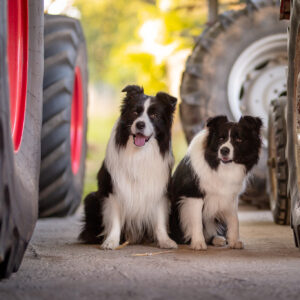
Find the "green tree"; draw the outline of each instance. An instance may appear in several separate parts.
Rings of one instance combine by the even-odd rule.
[[[157,45],[161,45],[162,50],[169,45],[173,45],[173,52],[183,48],[191,47],[193,43],[192,36],[200,33],[205,19],[204,5],[197,6],[198,1],[181,1],[177,0],[170,1],[169,5],[166,9],[162,9],[161,1],[115,0],[114,1],[108,0],[75,0],[74,5],[79,9],[88,47],[90,78],[92,82],[101,80],[119,88],[125,84],[135,82],[143,85],[150,92],[159,89],[166,89],[166,63],[167,57],[157,60],[161,52],[158,47],[158,53],[155,54],[143,46],[147,37],[141,35],[141,28],[146,22],[153,21],[159,21],[161,25],[161,30],[156,38]],[[156,33],[150,31],[149,35]],[[190,6],[184,5],[188,2]]]

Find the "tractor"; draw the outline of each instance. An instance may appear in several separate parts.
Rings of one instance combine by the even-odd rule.
[[[38,217],[62,217],[74,213],[81,201],[85,168],[87,117],[87,87],[88,83],[86,45],[80,21],[69,17],[44,15],[43,0],[0,0],[0,278],[6,278],[19,269]],[[275,222],[282,225],[290,224],[293,230],[297,248],[300,243],[300,137],[300,0],[247,0],[242,8],[218,14],[218,0],[208,0],[209,20],[207,27],[197,39],[195,46],[186,63],[180,88],[180,117],[187,142],[203,127],[207,117],[217,114],[226,114],[233,120],[237,120],[244,114],[260,116],[264,122],[264,129],[262,134],[263,148],[260,161],[242,199],[260,206],[265,206],[269,201]]]
[[[300,161],[298,162],[300,141],[298,137],[300,129],[300,74],[300,31],[299,27],[300,17],[300,0],[286,0],[279,1],[267,0],[245,0],[242,9],[227,11],[218,15],[218,0],[207,0],[209,14],[208,23],[202,34],[197,38],[193,51],[187,60],[180,87],[181,104],[180,109],[181,122],[188,142],[204,125],[207,118],[216,114],[227,114],[233,121],[238,121],[241,116],[247,114],[261,117],[264,123],[264,128],[262,134],[263,147],[258,165],[255,169],[245,192],[241,197],[243,201],[259,207],[270,207],[272,212],[275,223],[283,225],[291,224],[295,235],[296,246],[299,247],[300,229],[300,193]]]
[[[38,217],[60,217],[72,214],[80,204],[85,170],[87,116],[87,86],[88,82],[86,46],[82,28],[78,20],[64,16],[44,15],[44,4],[42,0],[0,0],[0,198],[0,278],[5,278],[18,270],[34,229]]]

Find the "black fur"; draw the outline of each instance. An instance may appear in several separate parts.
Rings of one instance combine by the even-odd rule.
[[[221,145],[225,143],[228,139],[229,132],[231,132],[231,138],[235,154],[233,160],[236,163],[245,165],[247,173],[249,172],[259,159],[259,153],[261,146],[260,130],[263,122],[258,118],[250,116],[245,116],[240,118],[239,122],[235,123],[233,122],[229,122],[226,116],[218,116],[208,120],[207,125],[209,132],[205,149],[205,158],[211,168],[216,170],[220,164],[220,160],[218,158],[218,151]]]
[[[104,163],[103,163],[99,171],[97,176],[98,182],[98,192],[93,192],[87,195],[84,201],[84,209],[85,215],[83,221],[84,221],[84,225],[81,232],[79,236],[79,240],[83,241],[90,244],[101,243],[104,237],[98,235],[103,231],[102,222],[102,217],[101,213],[102,209],[103,199],[113,192],[111,177]]]
[[[169,228],[171,229],[170,234],[170,238],[176,242],[180,244],[184,243],[183,233],[180,227],[179,221],[180,222],[178,206],[182,197],[205,198],[205,190],[199,190],[199,177],[195,173],[190,163],[190,159],[187,155],[179,164],[172,178],[170,188],[170,196],[172,200],[170,221]]]
[[[207,138],[207,143],[205,151],[205,158],[208,163],[212,169],[217,169],[220,163],[220,162],[217,157],[217,153],[220,145],[221,144],[220,137],[221,134],[224,138],[225,141],[228,137],[228,132],[224,129],[224,125],[229,122],[226,116],[218,116],[214,118],[209,118],[207,122],[207,127],[209,130],[209,134]],[[222,133],[218,133],[222,127]]]
[[[121,113],[116,132],[116,143],[117,147],[126,147],[127,142],[131,135],[130,127],[137,118],[142,114],[144,109],[143,106],[145,101],[147,97],[144,93],[143,88],[135,85],[129,85],[124,88],[121,92],[126,92],[126,96],[123,100],[121,107]]]
[[[230,138],[234,149],[234,153],[233,162],[244,165],[246,172],[250,171],[254,165],[258,162],[261,145],[260,130],[263,122],[258,118],[247,116],[241,117],[238,123],[229,122],[226,116],[218,116],[213,118],[208,119],[207,123],[208,135],[204,147],[204,157],[211,169],[217,170],[221,162],[218,156],[218,152],[221,146]],[[203,198],[205,203],[205,186],[202,187],[199,178],[193,169],[189,158],[187,155],[179,164],[172,178],[170,188],[170,192],[172,208],[169,225],[170,229],[170,237],[178,243],[182,244],[188,242],[184,240],[183,232],[180,227],[179,208],[180,200],[184,197]],[[218,234],[225,236],[227,229],[226,224],[221,220],[216,220]],[[231,136],[229,138],[229,131]]]
[[[161,154],[164,155],[170,151],[171,130],[174,110],[175,111],[177,99],[166,93],[160,92],[155,95],[157,96],[149,96],[144,94],[143,88],[134,85],[130,85],[121,90],[126,93],[126,94],[121,107],[121,114],[116,133],[116,143],[117,147],[125,147],[129,138],[131,137],[131,133],[130,128],[133,123],[144,111],[144,102],[149,98],[151,98],[151,104],[147,112],[155,129],[157,139]]]
[[[190,161],[190,159],[187,155],[179,164],[173,176],[172,181],[172,196],[178,198],[185,196],[186,197],[191,197],[202,198],[206,195],[204,190],[199,190],[199,179],[192,167]]]
[[[170,151],[171,141],[171,129],[173,118],[173,114],[175,110],[177,99],[165,93],[160,92],[154,97],[145,95],[143,88],[135,85],[130,85],[121,90],[126,93],[121,108],[121,113],[119,121],[117,125],[115,143],[117,148],[125,147],[132,134],[130,128],[133,123],[144,111],[144,103],[146,99],[151,98],[151,103],[147,112],[155,130],[155,137],[157,140],[161,154],[164,155]],[[113,193],[113,185],[110,173],[106,168],[105,161],[98,173],[98,191],[88,194],[84,201],[84,208],[85,214],[83,227],[79,237],[80,240],[87,243],[103,243],[103,236],[99,235],[103,231],[102,218],[102,206],[105,198]],[[122,232],[120,242],[124,241],[124,232]]]

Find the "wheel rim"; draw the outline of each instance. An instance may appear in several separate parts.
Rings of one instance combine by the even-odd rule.
[[[82,146],[83,140],[83,103],[82,84],[82,80],[80,68],[76,66],[75,71],[74,86],[73,93],[71,113],[71,131],[70,129],[71,137],[71,156],[72,170],[75,175],[78,171],[80,166]]]
[[[229,106],[233,116],[236,121],[243,115],[247,114],[261,117],[264,123],[262,135],[263,141],[263,145],[267,147],[267,127],[268,113],[270,102],[282,95],[286,94],[286,88],[287,44],[287,34],[275,34],[263,38],[253,43],[244,50],[235,62],[230,72],[227,89]]]
[[[8,46],[7,50],[8,54],[8,63],[10,103],[10,114],[12,138],[15,152],[18,151],[21,143],[24,125],[26,104],[27,84],[28,56],[28,4],[27,0],[8,0]]]

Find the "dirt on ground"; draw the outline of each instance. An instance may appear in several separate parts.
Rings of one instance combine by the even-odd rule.
[[[270,212],[243,208],[240,212],[240,235],[245,244],[245,250],[232,250],[225,247],[221,248],[209,247],[207,251],[194,251],[185,246],[180,246],[178,250],[162,250],[152,245],[129,245],[119,250],[109,251],[100,250],[99,245],[87,245],[79,244],[76,239],[80,229],[81,210],[73,217],[62,219],[44,219],[38,221],[33,237],[27,251],[20,270],[9,279],[0,282],[0,300],[15,299],[120,299],[254,299],[300,299],[300,250],[295,248],[292,232],[289,226],[281,226],[273,224]]]

